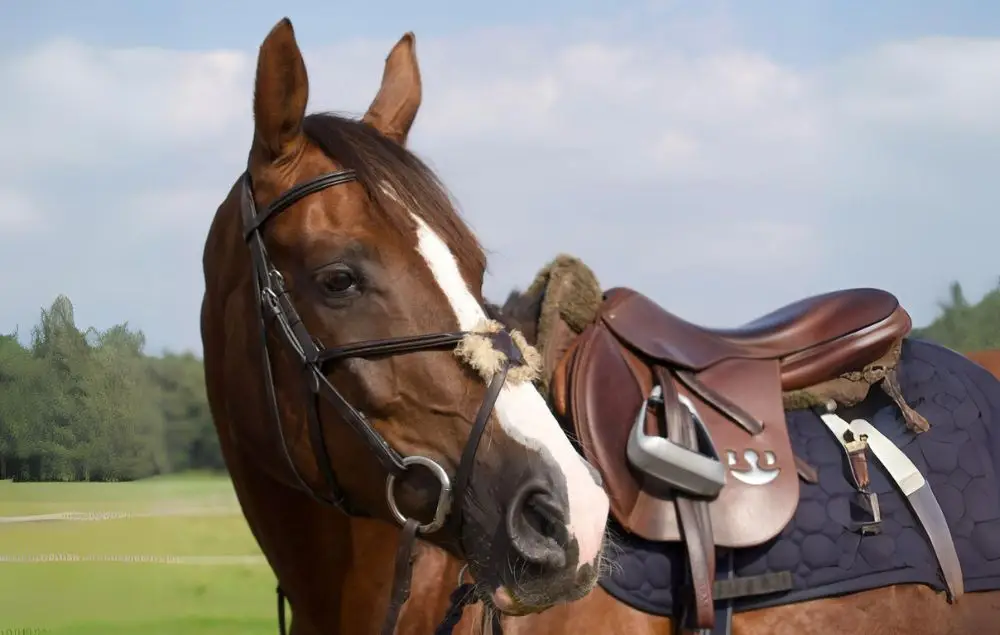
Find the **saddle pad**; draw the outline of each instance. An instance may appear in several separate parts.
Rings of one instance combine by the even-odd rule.
[[[906,401],[931,422],[930,431],[917,435],[907,430],[898,409],[876,394],[844,416],[849,419],[864,417],[902,449],[924,475],[939,502],[951,529],[969,592],[1000,589],[1000,486],[996,474],[1000,463],[1000,383],[985,370],[944,347],[924,341],[905,340],[898,375]],[[863,536],[851,530],[851,502],[856,494],[845,477],[843,452],[817,415],[810,411],[788,412],[788,428],[795,453],[819,469],[819,484],[802,483],[798,508],[791,522],[776,538],[760,546],[734,551],[736,577],[790,570],[795,588],[785,592],[733,600],[734,610],[738,612],[852,593],[898,584],[922,584],[945,591],[934,553],[907,503],[874,457],[870,460],[871,484],[879,499],[883,519],[881,535]],[[672,593],[683,585],[684,559],[682,544],[650,542],[626,533],[614,523],[617,548],[611,552],[618,565],[600,582],[603,588],[621,601],[643,612],[670,617],[676,602]]]

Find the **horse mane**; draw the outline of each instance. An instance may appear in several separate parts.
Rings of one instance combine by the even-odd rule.
[[[513,289],[502,306],[486,301],[486,312],[489,317],[500,322],[509,328],[516,329],[523,333],[528,342],[534,345],[537,340],[537,332],[542,305],[543,293],[528,295],[517,289]]]
[[[383,213],[381,217],[389,226],[401,232],[412,232],[415,224],[409,214],[410,209],[418,215],[449,245],[460,265],[467,271],[481,272],[485,270],[486,258],[480,243],[463,220],[446,188],[428,166],[410,151],[362,121],[327,112],[310,114],[304,118],[303,127],[306,137],[317,146],[331,159],[356,172],[357,179]]]

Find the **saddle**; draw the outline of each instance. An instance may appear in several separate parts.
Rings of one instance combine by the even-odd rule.
[[[683,542],[687,553],[693,627],[710,629],[714,622],[713,599],[716,547],[735,549],[759,545],[777,536],[790,521],[799,501],[799,476],[815,482],[816,475],[794,456],[789,439],[782,395],[821,384],[862,369],[889,354],[911,330],[911,318],[892,294],[876,289],[844,290],[803,299],[734,329],[710,329],[680,319],[633,289],[617,288],[607,291],[595,319],[582,331],[559,361],[550,383],[553,410],[576,436],[586,457],[601,472],[615,519],[627,530],[651,541]]]

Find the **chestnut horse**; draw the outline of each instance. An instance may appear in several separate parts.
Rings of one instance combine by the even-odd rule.
[[[954,635],[995,631],[1000,619],[1000,591],[967,592],[952,605],[943,593],[921,585],[896,585],[851,594],[738,613],[732,617],[732,633],[738,635],[862,635],[869,632],[884,635]],[[537,615],[505,618],[502,623],[506,635],[568,635],[578,633],[597,633],[615,635],[662,635],[675,632],[676,624],[669,619],[648,614],[622,603],[600,586],[584,598],[570,604],[557,606]],[[526,334],[532,343],[537,332],[541,297],[513,292],[500,311],[504,322]],[[422,559],[420,571],[432,575],[453,576],[459,565],[442,552],[427,553]],[[1000,378],[1000,351],[969,355]],[[481,607],[467,609],[461,625],[463,635],[475,633]],[[985,552],[994,558],[1000,557],[998,537],[993,535]],[[993,394],[994,402],[1000,393],[1000,383],[983,383]],[[958,357],[955,367],[963,371],[969,364]],[[999,501],[991,499],[985,503],[994,513]],[[994,418],[986,424],[996,427],[999,411],[994,411]],[[994,580],[987,588],[1000,587],[1000,580]],[[414,628],[405,632],[415,634],[422,631]]]
[[[374,633],[400,607],[397,634],[426,634],[441,620],[459,579],[474,579],[484,604],[467,607],[456,631],[478,633],[494,606],[506,615],[500,624],[509,633],[669,633],[672,623],[624,605],[596,584],[609,504],[589,467],[576,453],[538,393],[527,384],[533,351],[510,332],[489,327],[481,295],[484,262],[481,250],[429,170],[403,147],[420,103],[420,79],[410,34],[388,56],[380,90],[360,123],[327,115],[304,116],[309,82],[290,23],[285,19],[272,30],[259,51],[254,101],[255,129],[247,167],[217,212],[204,251],[206,286],[202,315],[207,390],[225,458],[245,516],[293,608],[292,633]],[[996,593],[966,593],[954,607],[928,586],[896,586],[839,597],[741,613],[733,618],[733,633],[755,635],[877,632],[888,635],[988,632],[1000,617]],[[411,547],[400,550],[421,528],[423,541],[413,546],[413,586],[402,608]],[[469,351],[485,347],[498,353],[492,364]],[[484,430],[489,436],[481,452],[476,449]]]
[[[422,98],[412,33],[404,36],[388,55],[380,88],[361,121],[324,114],[306,115],[309,77],[290,22],[284,18],[272,30],[260,46],[253,98],[253,128],[247,167],[216,212],[203,252],[205,287],[201,320],[208,401],[241,508],[293,611],[292,634],[373,633],[388,613],[383,632],[392,632],[395,615],[406,598],[411,553],[452,554],[466,564],[478,598],[509,613],[532,612],[582,597],[596,586],[610,503],[592,467],[576,452],[531,381],[538,357],[520,336],[487,319],[481,293],[485,264],[483,252],[433,173],[404,146]],[[449,590],[438,577],[428,590],[418,578],[409,607],[431,604],[436,620],[443,614]],[[406,609],[403,622],[414,625],[422,618]]]
[[[1000,350],[996,349],[989,350],[977,351],[965,354],[969,359],[980,365],[1000,380]]]
[[[924,586],[898,585],[837,597],[804,602],[737,614],[733,617],[732,630],[733,635],[862,635],[869,633],[884,635],[955,635],[993,632],[1000,621],[1000,595],[996,592],[966,593],[953,605],[948,604],[943,594]],[[592,633],[616,635],[665,635],[673,632],[674,624],[667,618],[652,616],[621,603],[599,586],[584,598],[571,604],[558,606],[538,615],[504,618],[504,634],[526,635]],[[499,312],[505,322],[525,333],[533,344],[536,337],[541,297],[537,294],[525,295],[514,292]],[[461,564],[441,551],[428,549],[419,560],[418,575],[420,580],[453,579]],[[440,609],[440,589],[428,582],[421,589],[428,601],[426,611],[414,611],[413,621],[405,622],[407,635],[427,633],[427,627],[433,620],[429,613]],[[966,356],[1000,379],[1000,350],[970,352]],[[464,635],[474,635],[481,619],[479,606],[467,609],[458,631]]]

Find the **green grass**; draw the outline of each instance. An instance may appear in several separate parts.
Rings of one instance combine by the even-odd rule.
[[[240,635],[273,634],[277,628],[273,576],[267,565],[198,565],[100,562],[0,563],[0,633],[6,629],[57,635]],[[75,511],[121,511],[133,513],[204,507],[230,507],[231,514],[197,517],[155,516],[96,521],[53,521],[0,525],[0,555],[49,554],[211,556],[260,554],[236,503],[231,485],[226,477],[196,475],[117,484],[16,484],[0,482],[0,516],[26,515]]]
[[[90,522],[47,522],[23,523],[0,528],[2,543],[0,550],[6,555],[66,553],[97,555],[167,555],[186,556],[209,555],[254,555],[260,553],[243,517],[234,515],[218,517],[172,517],[138,518]]]
[[[116,628],[121,632],[147,633],[149,624],[160,624],[166,629],[179,620],[187,625],[201,623],[215,625],[217,633],[228,621],[241,626],[250,621],[258,622],[272,634],[275,626],[274,589],[273,577],[267,566],[224,566],[216,567],[113,563],[33,563],[3,565],[4,574],[0,579],[0,613],[11,628],[26,626],[68,633],[87,632],[108,632]],[[179,635],[201,632],[178,627],[173,631]],[[245,632],[234,628],[233,633]]]
[[[238,508],[229,477],[201,474],[154,478],[141,481],[124,483],[15,483],[0,480],[0,516],[41,514],[71,511],[120,511],[143,512],[167,505],[206,506],[227,505]]]

